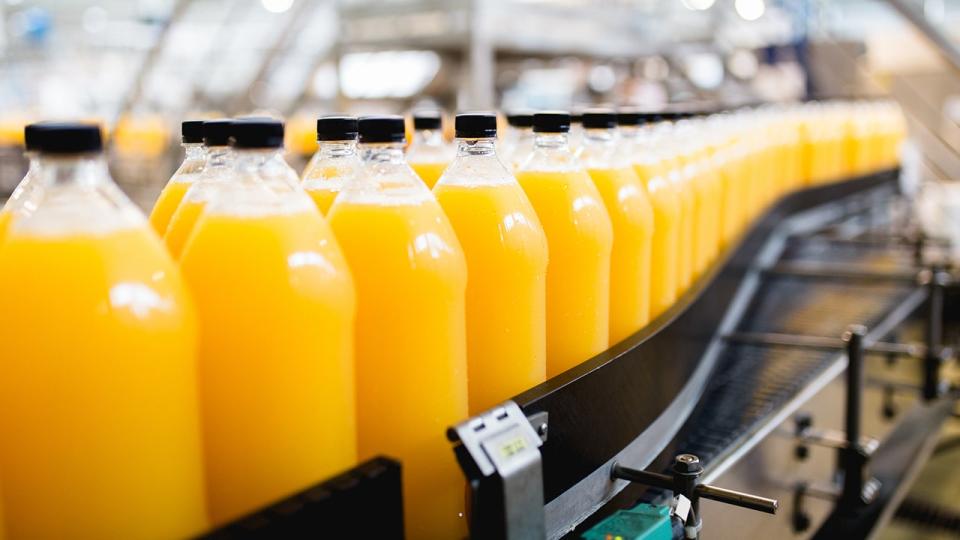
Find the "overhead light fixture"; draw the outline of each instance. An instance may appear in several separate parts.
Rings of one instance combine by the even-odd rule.
[[[261,0],[262,7],[272,13],[283,13],[287,11],[292,7],[294,0]]]
[[[756,20],[762,17],[765,11],[766,7],[764,0],[735,0],[734,7],[739,16],[745,20],[750,21]]]
[[[715,0],[681,0],[682,4],[688,9],[694,11],[704,11],[709,9],[715,4]]]

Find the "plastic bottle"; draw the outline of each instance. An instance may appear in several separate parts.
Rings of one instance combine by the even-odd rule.
[[[103,155],[100,128],[84,124],[43,124],[37,145],[43,164],[35,180],[42,186],[30,199],[36,210],[13,221],[0,251],[0,294],[10,309],[0,309],[0,341],[5,349],[0,367],[0,461],[7,535],[12,538],[183,538],[196,536],[206,528],[197,400],[195,314],[176,267],[143,216],[111,180]]]
[[[571,124],[570,131],[568,135],[568,140],[571,151],[577,153],[583,141],[584,134],[583,119],[583,109],[575,109],[571,114]]]
[[[537,134],[534,151],[520,168],[517,178],[534,207],[547,236],[549,253],[547,276],[547,376],[551,377],[563,372],[607,349],[609,343],[610,265],[613,242],[612,224],[600,194],[587,173],[569,149],[567,138],[571,116],[564,112],[535,113],[533,128]]]
[[[666,176],[666,168],[657,143],[651,115],[631,109],[623,109],[616,114],[622,137],[621,150],[633,164],[633,169],[645,187],[653,210],[654,222],[651,255],[650,318],[655,319],[676,302],[681,224],[681,202],[675,186]]]
[[[658,132],[658,144],[665,167],[665,177],[672,183],[680,201],[680,235],[678,247],[678,260],[677,295],[678,299],[689,287],[693,278],[693,257],[695,230],[696,195],[691,181],[690,170],[686,168],[687,163],[685,141],[679,137],[674,121],[677,115],[669,114],[661,114],[663,120],[657,123],[655,128]]]
[[[39,188],[40,183],[36,179],[39,175],[41,161],[37,149],[38,141],[41,124],[30,124],[24,127],[24,133],[25,155],[28,161],[28,168],[23,178],[18,184],[0,211],[0,243],[2,243],[10,222],[19,216],[32,211],[35,205],[31,202],[31,198]]]
[[[457,155],[434,188],[434,194],[451,222],[465,253],[469,278],[466,293],[467,351],[469,379],[468,395],[471,414],[479,413],[545,380],[546,372],[546,299],[547,241],[535,211],[513,175],[498,158],[495,148],[497,130],[496,117],[493,113],[470,113],[456,116]]]
[[[230,119],[206,120],[202,127],[204,144],[207,148],[207,159],[202,172],[184,196],[180,204],[174,212],[164,235],[164,240],[168,249],[175,260],[179,260],[182,251],[206,205],[222,184],[230,182],[235,174],[232,151],[229,146],[234,121]]]
[[[359,118],[359,140],[364,169],[360,176],[346,184],[329,211],[329,221],[346,256],[356,284],[358,303],[355,347],[358,418],[358,447],[360,460],[382,454],[399,458],[403,464],[404,513],[407,539],[465,537],[463,477],[445,438],[445,429],[468,416],[465,317],[466,261],[457,237],[437,201],[403,158],[404,124],[401,116],[379,116]]]
[[[588,110],[582,113],[583,136],[578,156],[600,193],[612,221],[614,237],[611,261],[610,290],[610,343],[618,343],[647,324],[650,316],[651,254],[654,229],[654,212],[644,187],[618,146],[617,118],[613,110]]]
[[[209,513],[216,526],[232,520],[351,467],[356,461],[352,349],[355,300],[353,284],[348,268],[331,230],[300,186],[295,172],[283,161],[283,124],[276,119],[254,118],[238,120],[232,125],[235,168],[233,181],[212,186],[208,203],[182,253],[181,270],[195,300],[201,328],[199,378]]]
[[[188,190],[193,184],[202,171],[207,159],[207,151],[203,144],[203,121],[195,120],[188,120],[181,123],[181,138],[186,157],[161,192],[149,216],[150,224],[158,235],[164,235],[172,217]]]
[[[533,111],[514,111],[506,115],[511,128],[509,132],[511,136],[502,155],[504,162],[515,171],[519,168],[522,163],[532,154],[535,136],[533,132]]]
[[[302,185],[321,213],[326,214],[345,183],[358,175],[362,165],[357,150],[357,118],[349,116],[325,116],[317,120],[317,130],[318,150],[307,165],[303,173]]]
[[[413,169],[428,187],[432,189],[452,158],[452,150],[443,138],[441,113],[433,111],[420,111],[413,113],[414,128],[413,139],[407,151],[407,161]]]

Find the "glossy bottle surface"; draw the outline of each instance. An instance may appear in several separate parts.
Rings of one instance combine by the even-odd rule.
[[[185,245],[206,205],[224,184],[229,183],[235,174],[232,152],[228,147],[223,146],[210,147],[207,162],[199,175],[183,195],[179,204],[173,212],[163,236],[164,241],[169,251],[175,260],[179,260]]]
[[[611,259],[610,292],[610,344],[617,343],[645,326],[650,320],[651,257],[654,229],[654,213],[645,188],[631,167],[617,150],[617,133],[612,129],[584,129],[579,157],[600,193],[613,225],[613,245]]]
[[[653,231],[651,253],[650,306],[650,316],[651,320],[657,317],[673,305],[677,297],[677,290],[679,257],[681,204],[675,186],[667,180],[665,174],[666,168],[651,139],[652,133],[647,129],[635,134],[634,141],[625,141],[623,150],[633,163],[633,169],[645,188],[653,211]]]
[[[312,158],[304,170],[301,184],[322,214],[326,214],[345,183],[351,181],[359,172],[362,165],[356,151],[356,141],[320,141],[317,153]]]
[[[458,155],[434,189],[434,194],[453,226],[466,257],[468,276],[466,298],[467,348],[470,413],[478,413],[546,380],[546,303],[547,241],[535,211],[515,178],[501,163],[494,152],[492,139],[484,140],[461,141]]]
[[[587,173],[568,150],[565,136],[561,134],[541,134],[534,152],[517,174],[517,178],[537,213],[547,238],[549,258],[547,274],[547,376],[552,377],[573,367],[606,349],[609,344],[610,264],[613,243],[613,226],[600,194]]]
[[[404,513],[407,538],[455,538],[465,536],[463,477],[445,438],[445,429],[467,417],[467,385],[465,309],[466,261],[451,225],[431,193],[406,164],[399,144],[361,145],[365,173],[346,186],[329,211],[329,220],[353,273],[357,294],[357,317],[355,345],[359,459],[383,454],[399,458],[403,464]]]
[[[202,144],[184,144],[186,156],[184,161],[173,175],[161,192],[149,216],[150,225],[158,235],[162,236],[165,234],[171,218],[189,189],[197,179],[202,171],[206,161],[207,154]]]
[[[44,167],[42,194],[35,196],[36,211],[13,223],[0,250],[0,290],[8,309],[0,310],[0,338],[5,350],[0,367],[0,432],[7,443],[0,447],[5,519],[9,538],[170,538],[194,536],[206,529],[196,390],[196,318],[177,269],[139,211],[124,197],[109,178],[105,162],[94,155],[62,157]]]
[[[202,332],[200,342],[200,391],[210,517],[216,525],[229,521],[347,469],[356,463],[352,336],[355,310],[353,282],[331,230],[298,184],[296,177],[275,150],[238,150],[235,180],[220,186],[200,216],[181,256],[181,270],[194,296]]]

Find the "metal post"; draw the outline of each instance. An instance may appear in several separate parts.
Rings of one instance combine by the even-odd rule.
[[[864,384],[863,361],[863,339],[867,332],[863,325],[851,325],[842,337],[846,345],[848,361],[846,376],[845,419],[846,447],[841,450],[841,461],[844,474],[841,501],[846,504],[855,504],[861,500],[864,482],[864,473],[865,457],[860,447],[862,392]]]
[[[944,287],[942,273],[935,266],[931,271],[930,279],[928,285],[929,294],[928,299],[928,309],[926,333],[926,352],[924,360],[923,395],[924,400],[928,401],[938,398],[940,391],[940,376],[943,308],[944,298]]]
[[[698,457],[691,454],[676,455],[672,468],[674,483],[673,493],[682,495],[690,500],[693,521],[686,524],[686,539],[695,540],[699,538],[699,532],[702,525],[699,507],[700,490],[698,490],[699,480],[703,472],[703,468]]]

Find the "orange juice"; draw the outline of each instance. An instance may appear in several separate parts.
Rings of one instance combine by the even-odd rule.
[[[451,538],[462,531],[462,478],[444,437],[446,428],[467,417],[465,312],[466,265],[458,241],[438,204],[432,198],[422,197],[408,200],[371,202],[360,200],[335,202],[329,220],[342,246],[356,281],[358,305],[356,338],[358,425],[358,449],[362,460],[382,453],[400,458],[404,465],[404,503],[408,537],[422,538],[448,531]]]
[[[411,162],[410,165],[420,178],[426,184],[428,188],[433,188],[443,173],[448,164],[445,162],[434,163],[428,162]]]
[[[693,186],[693,182],[680,159],[675,159],[668,170],[666,178],[673,185],[680,202],[680,235],[678,247],[677,278],[677,297],[681,296],[690,286],[693,276],[693,261],[696,221],[696,191]]]
[[[206,206],[207,201],[198,199],[194,200],[183,200],[173,215],[164,238],[165,243],[168,250],[175,260],[179,260],[188,239],[194,230],[197,223]]]
[[[357,118],[347,116],[324,116],[317,120],[318,149],[304,170],[301,184],[322,214],[326,214],[345,183],[349,181],[359,172],[362,165],[356,152]]]
[[[675,186],[666,179],[667,163],[657,143],[657,132],[651,127],[636,130],[632,135],[627,130],[622,150],[633,164],[633,169],[647,193],[653,212],[654,223],[651,250],[650,305],[650,320],[655,319],[673,305],[677,297],[679,273],[679,253],[681,225],[681,202]]]
[[[717,175],[705,153],[701,150],[695,156],[696,161],[691,167],[692,184],[696,195],[695,200],[695,222],[693,271],[695,277],[700,276],[713,261],[717,254],[720,241],[719,236],[721,224],[720,220],[719,209],[722,199],[722,189]]]
[[[609,343],[617,343],[639,330],[650,321],[651,258],[654,224],[654,213],[645,188],[630,165],[628,157],[618,146],[617,115],[610,109],[585,109],[580,117],[582,127],[578,157],[587,170],[602,198],[613,227],[613,245],[611,255]]]
[[[329,189],[326,187],[316,187],[308,186],[305,182],[304,188],[306,192],[310,197],[321,214],[326,214],[329,210],[339,192],[338,190]]]
[[[522,169],[516,176],[537,213],[547,237],[549,258],[547,274],[547,377],[555,376],[604,351],[609,345],[610,268],[613,245],[613,227],[600,194],[587,173],[581,169],[561,171],[542,171]]]
[[[601,194],[613,226],[614,238],[611,260],[610,327],[610,344],[617,343],[645,326],[650,320],[651,259],[654,229],[654,211],[645,188],[631,168],[600,169],[591,167],[588,173]]]
[[[202,332],[200,343],[200,377],[210,517],[217,524],[223,523],[349,468],[356,462],[352,354],[354,292],[347,266],[328,227],[312,207],[252,216],[210,210],[200,220],[182,255],[181,268],[196,300]]]
[[[234,176],[232,156],[228,147],[211,147],[208,161],[204,169],[186,191],[170,218],[163,238],[168,250],[175,260],[179,259],[187,241],[206,206],[219,190],[232,181]]]
[[[0,252],[0,277],[5,300],[19,309],[1,311],[4,362],[0,366],[0,410],[0,427],[5,439],[30,441],[26,445],[4,444],[0,451],[7,528],[12,537],[168,538],[194,536],[205,529],[196,393],[194,317],[177,271],[146,225],[109,231],[86,232],[32,233],[15,226]]]
[[[352,272],[358,294],[355,345],[359,459],[385,454],[400,459],[402,464],[406,538],[459,538],[466,535],[463,478],[445,436],[446,429],[467,417],[466,336],[465,310],[466,264],[458,239],[438,203],[403,160],[403,121],[401,117],[361,117],[359,127],[365,172],[346,186],[329,211],[329,220]],[[378,143],[364,143],[372,129]]]
[[[196,301],[201,330],[199,380],[209,513],[214,524],[222,524],[351,467],[356,461],[352,350],[355,293],[346,264],[328,226],[298,184],[297,176],[282,159],[283,124],[272,119],[252,118],[234,122],[236,172],[233,182],[221,186],[201,215],[183,249],[180,262],[184,277]]]
[[[5,209],[0,211],[0,244],[3,240],[4,239],[13,215],[10,211]]]
[[[410,146],[407,151],[407,162],[413,169],[428,188],[432,189],[453,157],[452,149],[443,138],[442,125],[442,116],[437,111],[419,111],[412,114],[414,131]]]
[[[207,153],[203,145],[203,121],[184,121],[181,126],[183,145],[186,154],[184,160],[160,194],[150,215],[149,220],[151,225],[157,234],[164,235],[171,218],[189,188],[194,182],[205,165]]]
[[[105,161],[100,156],[100,131],[95,125],[51,124],[45,128],[54,144],[45,158],[36,210],[13,221],[0,248],[0,293],[10,309],[0,310],[0,339],[5,347],[0,369],[0,455],[6,532],[12,538],[193,538],[206,529],[196,383],[196,324],[193,308],[174,265],[142,215],[110,180]]]
[[[651,318],[656,318],[672,306],[677,297],[677,289],[681,226],[681,202],[675,187],[670,181],[658,176],[653,176],[646,180],[646,187],[654,212],[654,232],[652,244],[651,287]]]
[[[492,137],[461,143],[462,150],[434,189],[434,194],[451,222],[466,257],[468,276],[466,301],[469,413],[476,414],[544,381],[546,376],[546,276],[548,259],[546,238],[536,214],[518,183],[499,161],[494,151]],[[458,133],[473,133],[462,126],[472,118],[486,120],[496,129],[496,116],[475,114],[457,116]]]
[[[193,183],[193,179],[187,180],[182,180],[175,178],[163,188],[149,216],[149,222],[156,233],[162,236],[166,231],[172,217],[175,212],[180,205],[185,195]]]

